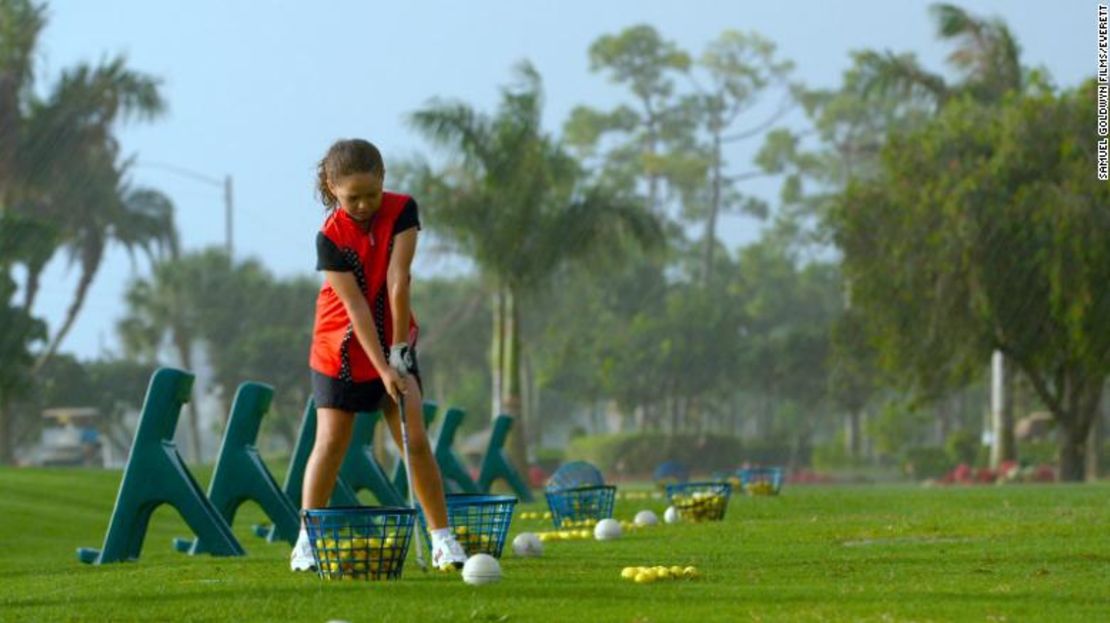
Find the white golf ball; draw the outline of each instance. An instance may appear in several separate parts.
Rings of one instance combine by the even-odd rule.
[[[655,513],[650,510],[641,510],[634,516],[634,523],[638,526],[652,526],[658,524],[658,518]]]
[[[463,580],[467,583],[473,585],[483,585],[498,582],[501,578],[501,571],[500,566],[497,560],[488,554],[480,553],[472,556],[465,562],[462,572]]]
[[[526,557],[537,557],[542,555],[543,551],[543,544],[535,533],[528,532],[517,535],[514,539],[512,545],[513,551],[517,556]]]
[[[664,519],[666,523],[671,524],[678,522],[679,519],[677,511],[674,506],[669,506],[666,510],[664,514]]]
[[[619,521],[609,518],[599,521],[594,530],[594,535],[597,540],[607,540],[616,539],[621,536],[621,527]]]

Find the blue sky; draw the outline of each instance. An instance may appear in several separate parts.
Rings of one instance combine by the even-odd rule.
[[[383,2],[324,0],[317,2],[222,0],[159,1],[135,0],[65,0],[50,3],[48,26],[40,43],[39,76],[49,84],[66,66],[124,52],[133,68],[162,77],[170,113],[156,123],[127,126],[120,133],[123,149],[143,162],[172,164],[218,178],[231,173],[235,186],[235,254],[257,256],[278,275],[311,272],[314,262],[313,238],[322,214],[313,196],[314,165],[333,139],[359,135],[377,143],[388,161],[431,150],[404,122],[404,115],[435,97],[458,98],[486,110],[493,108],[515,62],[530,59],[544,78],[547,96],[545,126],[556,132],[575,104],[607,107],[623,102],[623,92],[588,70],[587,48],[598,37],[642,22],[695,54],[724,29],[755,30],[778,44],[780,55],[796,62],[795,78],[814,86],[834,86],[848,62],[849,50],[868,48],[915,52],[926,66],[941,70],[947,49],[936,40],[925,2],[877,0],[770,2],[766,1],[648,0],[505,0]],[[959,3],[976,13],[1004,17],[1022,46],[1024,64],[1047,67],[1059,85],[1070,86],[1095,73],[1095,1],[976,0]],[[117,249],[110,252],[64,349],[86,358],[115,347],[114,324],[123,312],[122,293],[128,278],[147,269]],[[160,188],[175,201],[179,230],[186,250],[224,243],[222,191],[151,166],[135,168],[135,183]],[[77,276],[61,253],[49,267],[35,311],[55,329],[68,305]],[[721,234],[732,247],[757,238],[760,223],[740,217],[726,217]],[[415,268],[418,275],[459,270],[458,259],[423,255]],[[747,170],[758,141],[737,146],[729,155],[734,171]],[[778,183],[768,180],[751,183],[746,190],[774,201]],[[796,114],[783,122],[794,127],[802,121]]]

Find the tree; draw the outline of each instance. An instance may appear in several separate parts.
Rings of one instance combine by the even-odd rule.
[[[113,240],[119,243],[133,255],[136,248],[143,250],[152,262],[159,256],[173,257],[176,253],[177,234],[173,218],[173,206],[169,199],[157,191],[146,188],[131,189],[124,184],[108,184],[110,179],[87,185],[84,190],[85,201],[73,205],[90,208],[74,217],[71,230],[63,234],[70,249],[71,260],[79,263],[81,270],[73,300],[60,327],[36,362],[35,368],[39,369],[55,353],[76,320],[103,259],[108,242]],[[116,172],[108,167],[102,172],[111,179]]]
[[[290,451],[295,443],[300,419],[309,390],[306,362],[312,339],[314,305],[320,286],[316,279],[301,277],[278,279],[265,273],[256,281],[248,271],[248,262],[239,262],[229,275],[232,284],[239,283],[242,304],[224,303],[223,307],[237,313],[242,318],[232,327],[240,327],[237,332],[224,341],[219,338],[224,332],[202,320],[200,334],[205,340],[206,352],[213,362],[224,399],[224,413],[228,412],[230,399],[239,384],[246,380],[262,381],[273,386],[275,391],[271,412],[267,417],[268,427],[280,434]],[[205,307],[211,309],[215,302],[204,302]]]
[[[15,214],[0,205],[0,229],[6,236],[5,244],[0,245],[0,465],[12,462],[14,450],[15,420],[10,407],[15,399],[25,396],[32,383],[30,368],[33,361],[33,346],[46,337],[45,325],[13,301],[16,290],[16,282],[9,276],[14,265],[27,262],[35,253],[36,244],[43,231],[39,224]]]
[[[598,169],[598,176],[634,188],[642,183],[647,189],[647,208],[662,217],[667,199],[679,199],[681,218],[687,221],[704,222],[705,233],[702,265],[693,268],[701,273],[703,284],[710,281],[717,249],[716,230],[719,217],[725,210],[739,210],[762,219],[768,210],[762,201],[741,194],[736,187],[738,182],[765,174],[758,170],[729,174],[723,152],[725,145],[761,135],[788,107],[788,100],[769,119],[740,131],[733,128],[758,102],[766,89],[783,84],[792,64],[776,59],[774,44],[756,34],[725,30],[696,61],[672,42],[666,41],[652,26],[640,25],[597,39],[590,49],[591,70],[608,74],[610,81],[629,88],[636,105],[601,111],[585,106],[576,107],[563,127],[569,146]],[[676,77],[687,77],[687,92],[676,90]]]
[[[660,238],[658,223],[639,206],[611,187],[585,183],[586,176],[575,161],[539,126],[543,95],[540,77],[526,62],[516,68],[517,85],[503,90],[501,105],[493,117],[477,112],[466,104],[436,101],[409,116],[412,125],[434,144],[447,148],[453,159],[444,171],[434,173],[425,165],[413,182],[436,208],[429,217],[461,252],[474,260],[493,293],[492,367],[494,411],[521,415],[520,371],[522,298],[525,293],[541,286],[564,264],[620,248],[619,240],[628,239],[647,244]],[[525,464],[525,426],[518,416],[514,426],[512,453],[517,465]]]
[[[149,362],[157,362],[164,342],[168,340],[174,349],[181,366],[188,371],[193,369],[194,342],[199,325],[198,314],[193,296],[196,291],[190,263],[178,260],[154,263],[150,278],[136,278],[129,283],[124,294],[128,313],[118,324],[117,329],[123,343],[125,355],[137,357]],[[199,417],[195,399],[187,402],[190,452],[193,461],[201,459]]]
[[[1027,78],[1020,62],[1020,48],[1003,20],[978,17],[955,5],[941,3],[930,6],[939,37],[956,45],[946,61],[959,73],[959,81],[949,83],[941,75],[923,69],[911,54],[895,55],[891,53],[863,52],[858,57],[863,72],[860,84],[864,98],[893,94],[922,100],[930,104],[933,111],[937,111],[955,98],[970,98],[984,104],[997,104],[1010,94],[1021,94],[1034,87],[1039,87],[1043,78],[1035,72]],[[992,405],[994,422],[994,450],[991,457],[996,468],[1002,461],[1017,458],[1014,443],[1012,401],[1005,398],[1002,405]],[[1000,368],[991,370],[1002,375],[999,381],[1003,386],[1003,393],[1008,396],[1013,386],[1013,375],[1003,357]]]
[[[876,360],[875,349],[871,343],[867,317],[857,309],[848,307],[836,321],[832,328],[830,361],[829,388],[833,402],[846,412],[845,448],[850,458],[859,459],[863,449],[863,417],[865,409],[879,391],[881,379]]]
[[[418,316],[421,332],[418,347],[420,368],[426,397],[439,403],[441,407],[456,406],[470,413],[483,413],[491,403],[489,367],[492,321],[489,294],[477,276],[423,278],[413,281],[412,305]],[[480,424],[483,420],[471,418],[465,424]]]
[[[1090,82],[1065,93],[1012,97],[990,108],[966,97],[952,101],[922,130],[892,137],[882,155],[882,175],[874,181],[852,183],[837,204],[832,221],[850,281],[852,301],[860,303],[881,333],[881,362],[889,369],[897,369],[918,384],[930,382],[929,378],[979,366],[992,350],[1000,350],[1022,371],[1061,427],[1059,454],[1061,479],[1082,479],[1084,444],[1110,368],[1110,300],[1105,285],[1110,279],[1110,220],[1110,190],[1088,171],[1095,155],[1086,129],[1093,124],[1094,82]]]
[[[873,179],[879,172],[879,153],[888,135],[920,126],[950,102],[967,96],[985,104],[997,103],[1012,93],[1034,92],[1043,87],[1044,76],[1020,66],[1020,48],[1002,20],[981,18],[951,4],[935,4],[930,7],[939,38],[954,44],[947,63],[957,72],[958,79],[950,82],[942,74],[923,68],[913,54],[866,50],[853,53],[853,65],[844,75],[840,88],[833,90],[800,90],[800,99],[812,120],[823,149],[809,152],[802,149],[802,138],[785,130],[771,132],[758,159],[768,171],[787,173],[782,193],[784,207],[795,222],[813,228],[806,234],[819,244],[828,244],[830,233],[825,217],[846,185],[853,179]],[[961,369],[952,374],[931,374],[932,385],[916,387],[921,399],[936,400],[963,387],[980,373],[978,367]],[[854,336],[863,342],[853,347],[841,343],[840,355],[867,356],[861,345],[871,342],[865,332],[847,330],[841,337]],[[954,371],[943,365],[930,365],[918,379],[925,379],[928,372]],[[849,410],[849,437],[856,435],[855,414]],[[1000,439],[1012,439],[1012,417],[1008,436],[1006,430],[995,431]],[[1012,444],[998,456],[1013,459]],[[871,365],[856,366],[857,373],[869,370]],[[851,382],[859,389],[863,378]]]
[[[775,44],[757,34],[727,30],[707,47],[696,65],[707,73],[709,86],[700,88],[695,100],[701,112],[702,124],[708,136],[708,185],[703,177],[691,179],[703,192],[705,208],[704,263],[701,270],[703,283],[711,283],[717,244],[716,233],[719,216],[727,209],[739,208],[752,215],[766,217],[767,207],[753,197],[745,197],[736,190],[736,183],[765,174],[757,170],[733,175],[727,175],[723,149],[725,145],[760,136],[788,109],[789,100],[785,100],[769,118],[744,130],[732,131],[732,127],[745,113],[749,113],[767,89],[784,83],[793,66],[791,62],[775,59]]]
[[[611,82],[627,86],[631,91],[639,109],[621,106],[607,113],[581,106],[574,109],[564,127],[567,143],[583,156],[595,155],[600,140],[608,133],[624,137],[606,157],[601,172],[605,177],[628,184],[642,178],[647,185],[646,206],[651,214],[662,215],[662,186],[666,173],[667,159],[664,155],[666,134],[673,133],[679,106],[674,94],[674,75],[686,72],[692,63],[689,55],[671,42],[665,41],[655,29],[647,24],[628,28],[616,35],[605,35],[596,40],[589,49],[591,71],[607,73]]]
[[[922,68],[912,54],[881,53],[873,51],[862,52],[858,57],[865,76],[861,82],[865,93],[873,91],[894,91],[908,98],[918,94],[931,101],[939,109],[952,99],[970,97],[982,103],[998,103],[1011,92],[1022,93],[1031,82],[1020,64],[1020,48],[1006,24],[1001,20],[978,17],[953,4],[939,3],[930,6],[939,38],[954,42],[955,46],[946,61],[961,74],[958,82],[950,84],[940,75]],[[1041,78],[1033,76],[1035,82]]]
[[[273,414],[267,419],[291,447],[295,439],[297,421],[308,395],[305,364],[311,341],[314,302],[320,285],[313,279],[304,277],[276,279],[255,259],[247,258],[232,263],[223,249],[211,248],[155,264],[151,278],[134,280],[127,288],[128,314],[118,327],[128,353],[156,362],[168,338],[182,366],[192,369],[198,345],[213,371],[213,383],[219,391],[221,420],[225,426],[233,397],[240,383],[250,379],[274,386]],[[190,430],[194,438],[192,451],[199,453],[199,426],[194,400],[190,402]]]
[[[771,235],[741,250],[736,277],[729,286],[733,292],[732,297],[742,305],[740,362],[736,383],[740,389],[764,398],[761,432],[769,436],[771,422],[784,416],[790,420],[777,422],[791,440],[795,458],[798,451],[808,446],[810,438],[821,422],[819,415],[829,398],[829,356],[832,327],[842,312],[839,268],[833,264],[813,262],[804,264],[786,241]]]
[[[109,241],[120,243],[129,251],[172,246],[175,236],[169,202],[153,190],[132,188],[125,182],[127,163],[119,160],[119,148],[112,132],[118,123],[132,118],[153,119],[164,110],[156,79],[128,68],[122,55],[94,65],[81,64],[65,70],[49,90],[35,88],[34,60],[39,36],[46,24],[45,7],[27,0],[1,0],[0,5],[0,203],[28,218],[41,221],[50,234],[26,262],[23,308],[30,313],[37,292],[40,275],[60,244],[70,249],[70,261],[78,264],[81,270],[71,305],[62,324],[34,365],[40,369],[61,343],[79,313]]]

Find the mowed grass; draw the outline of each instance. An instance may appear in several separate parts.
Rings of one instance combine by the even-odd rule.
[[[250,525],[263,517],[254,504],[243,506],[233,528],[250,555],[238,558],[190,557],[171,551],[171,537],[186,535],[184,523],[165,505],[154,514],[140,562],[89,567],[75,560],[77,546],[100,547],[119,483],[120,472],[50,469],[0,470],[0,620],[62,620],[381,621],[903,621],[1110,621],[1110,485],[1055,485],[930,489],[911,487],[793,487],[776,499],[733,496],[725,522],[648,528],[613,542],[580,541],[548,543],[541,559],[518,559],[506,547],[502,583],[480,587],[466,586],[457,575],[423,574],[412,564],[397,582],[324,582],[313,576],[288,571],[288,545],[265,543],[250,534]],[[622,566],[697,565],[703,579],[638,585],[619,578]],[[663,514],[663,500],[619,501],[616,516],[627,519],[643,507]],[[547,529],[543,521],[515,521],[513,532]],[[543,510],[537,503],[520,510]]]

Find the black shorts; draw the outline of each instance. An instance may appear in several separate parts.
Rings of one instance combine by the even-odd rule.
[[[311,375],[314,401],[317,408],[330,408],[353,412],[372,412],[381,409],[383,400],[387,395],[383,382],[379,379],[362,382],[351,382],[328,376],[311,369]],[[419,370],[415,370],[413,374],[419,387],[423,388]]]

